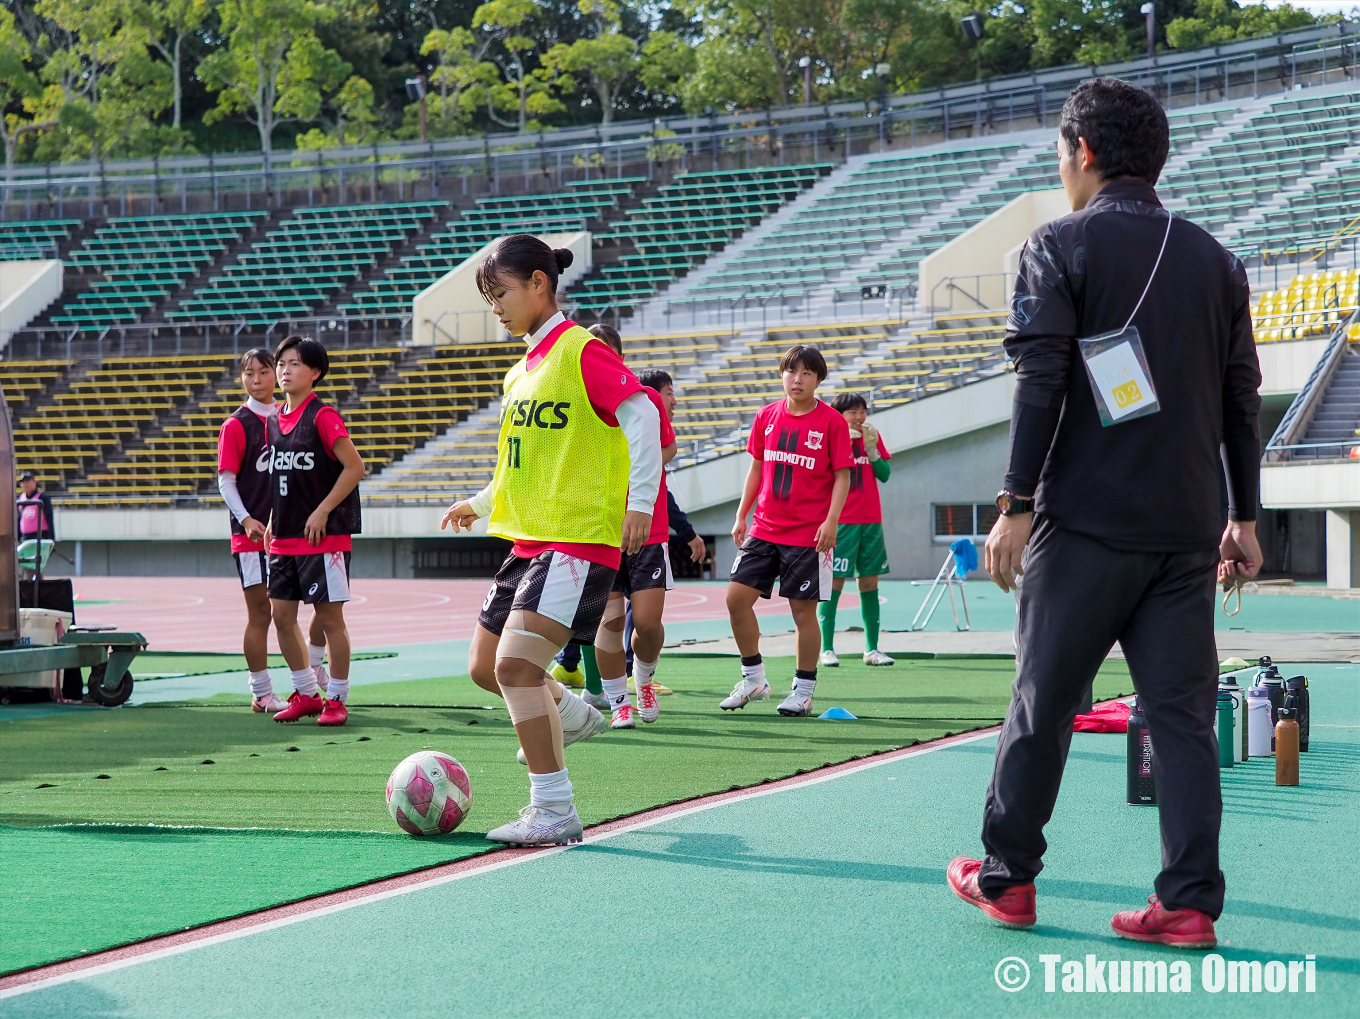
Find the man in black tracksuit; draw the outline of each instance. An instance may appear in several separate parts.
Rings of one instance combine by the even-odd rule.
[[[1043,831],[1056,801],[1078,705],[1108,651],[1119,641],[1147,717],[1154,749],[1163,853],[1155,900],[1143,911],[1118,914],[1111,925],[1120,936],[1186,947],[1212,947],[1225,893],[1218,852],[1222,808],[1214,727],[1216,694],[1215,579],[1236,581],[1255,575],[1262,563],[1255,528],[1259,483],[1259,371],[1248,309],[1249,287],[1241,263],[1198,226],[1164,211],[1153,188],[1169,150],[1166,117],[1153,96],[1123,81],[1100,78],[1077,87],[1064,105],[1059,144],[1060,172],[1074,212],[1035,230],[1023,251],[1004,344],[1016,367],[1009,469],[997,504],[1003,513],[986,544],[987,570],[1002,589],[1017,588],[1017,674],[986,801],[983,861],[955,860],[948,875],[955,892],[1002,922],[1024,927],[1034,922],[1034,884],[1046,846]],[[1123,329],[1132,316],[1160,409],[1104,424],[1077,340]]]

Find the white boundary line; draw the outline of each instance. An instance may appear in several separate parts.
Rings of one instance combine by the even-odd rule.
[[[401,896],[548,857],[569,850],[572,846],[557,846],[499,862],[356,898],[328,906],[182,944],[1,990],[1,1000],[76,981],[83,980],[251,935],[285,927],[296,923]],[[589,845],[686,816],[737,803],[832,781],[867,770],[920,757],[937,751],[997,736],[996,727],[989,727],[986,731],[935,745],[927,745],[907,755],[878,757],[825,774],[812,774],[785,781],[774,787],[758,786],[735,792],[715,801],[673,811],[585,838],[582,844]]]

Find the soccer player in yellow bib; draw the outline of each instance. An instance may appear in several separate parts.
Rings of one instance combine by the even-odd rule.
[[[487,516],[487,532],[515,542],[484,602],[470,650],[468,671],[480,687],[503,695],[530,773],[530,802],[517,819],[488,833],[488,840],[524,847],[579,842],[583,836],[563,755],[564,746],[604,730],[603,717],[545,673],[568,641],[589,646],[594,640],[624,552],[636,554],[648,538],[662,470],[659,414],[635,377],[613,350],[557,310],[558,275],[573,262],[569,249],[552,249],[530,234],[505,237],[478,268],[477,284],[504,328],[524,338],[531,349],[505,376],[497,464],[491,483],[477,495],[449,507],[440,526],[471,529],[474,520]]]

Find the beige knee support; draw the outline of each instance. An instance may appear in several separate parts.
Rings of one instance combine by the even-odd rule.
[[[525,616],[522,610],[513,610],[508,617],[497,648],[497,658],[515,658],[528,661],[538,666],[546,672],[561,649],[562,645],[542,635],[525,628]]]
[[[610,598],[605,607],[595,639],[597,649],[606,653],[619,654],[624,653],[624,624],[626,613],[624,598]],[[611,627],[611,623],[617,623],[617,629]]]
[[[550,714],[556,714],[556,709],[545,686],[522,687],[512,686],[502,686],[502,691],[512,723],[518,725]]]

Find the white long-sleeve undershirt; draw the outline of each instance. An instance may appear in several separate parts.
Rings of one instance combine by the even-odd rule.
[[[660,439],[660,416],[655,406],[644,392],[635,392],[619,404],[615,414],[628,445],[630,459],[628,511],[652,514],[659,494],[662,466]],[[469,500],[469,505],[480,518],[490,514],[494,504],[492,485],[489,484]]]
[[[230,511],[237,521],[243,523],[250,516],[239,493],[236,473],[222,470],[217,477],[219,491]]]

